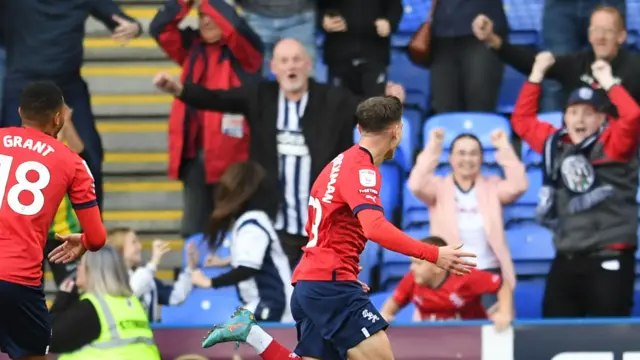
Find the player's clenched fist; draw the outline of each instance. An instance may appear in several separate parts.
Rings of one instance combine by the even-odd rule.
[[[471,271],[471,268],[476,266],[476,264],[470,261],[463,259],[469,257],[475,257],[476,255],[472,253],[461,251],[462,243],[457,245],[449,245],[444,247],[440,247],[438,257],[436,264],[443,269],[457,275],[462,275]]]
[[[157,73],[153,79],[153,84],[160,90],[164,92],[169,93],[175,96],[179,96],[182,92],[183,88],[183,84],[168,73],[166,72]]]

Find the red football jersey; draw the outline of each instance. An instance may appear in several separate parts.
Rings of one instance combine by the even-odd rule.
[[[97,206],[93,178],[86,163],[63,143],[40,131],[28,128],[2,128],[0,134],[0,280],[38,287],[41,283],[44,249],[48,232],[61,201],[67,192],[75,210]]]
[[[367,241],[360,223],[356,215],[361,210],[368,209],[383,210],[379,197],[381,185],[381,175],[373,163],[373,158],[369,151],[356,144],[338,156],[324,168],[315,181],[311,189],[309,203],[309,213],[306,230],[309,235],[309,243],[303,248],[304,254],[293,275],[293,283],[302,280],[326,281],[333,280],[353,281],[357,279],[359,263],[359,257],[363,250]]]
[[[445,279],[436,289],[416,284],[412,272],[407,273],[393,293],[394,300],[402,307],[406,306],[409,302],[413,302],[418,309],[422,320],[475,319],[487,319],[486,311],[481,302],[481,295],[489,293],[496,293],[502,285],[502,279],[500,275],[485,271],[477,270],[472,270],[472,273],[461,276],[448,275]]]

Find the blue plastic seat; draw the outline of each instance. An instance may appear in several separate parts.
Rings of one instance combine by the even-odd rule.
[[[410,165],[413,165],[415,155],[417,150],[421,149],[421,143],[422,139],[421,134],[422,129],[424,120],[424,116],[423,112],[417,109],[405,108],[403,112],[403,117],[406,122],[410,125],[410,131],[408,135],[412,145],[412,151],[410,155]]]
[[[555,127],[559,129],[563,126],[563,113],[561,112],[544,112],[546,113],[542,113],[538,114],[538,119],[545,122],[549,123]]]
[[[498,101],[497,112],[503,114],[508,114],[512,113],[521,88],[526,79],[525,75],[518,72],[510,66],[506,66],[500,91]]]
[[[542,303],[545,285],[545,279],[541,277],[541,278],[522,280],[518,281],[514,294],[514,305],[517,319],[540,319],[542,316]]]
[[[395,322],[407,323],[412,321],[414,310],[415,312],[415,306],[412,302],[398,312],[395,316]],[[387,299],[392,296],[392,292],[390,291],[388,292],[381,292],[375,293],[370,295],[370,299],[373,305],[381,312],[383,306]]]
[[[163,307],[162,312],[162,323],[166,324],[177,325],[203,326],[207,327],[213,324],[222,323],[228,319],[237,307],[241,306],[240,301],[236,297],[217,292],[217,290],[209,289],[194,289],[183,304],[177,306]]]
[[[385,249],[382,249],[382,255],[380,273],[380,285],[383,290],[390,289],[409,271],[410,259],[408,256]]]
[[[491,143],[491,135],[496,129],[501,129],[511,136],[511,130],[509,122],[506,118],[500,115],[488,113],[472,113],[448,113],[433,116],[426,121],[423,132],[423,143],[427,145],[430,133],[434,129],[441,128],[445,129],[444,146],[444,150],[441,158],[441,162],[445,162],[452,142],[459,134],[466,133],[471,133],[478,137],[484,150],[484,161],[488,163],[495,163],[495,150]]]
[[[531,220],[535,220],[535,212],[538,202],[538,195],[543,182],[543,174],[541,168],[529,168],[527,171],[527,175],[529,186],[526,192],[512,204],[505,207],[504,210],[505,215],[504,217],[506,222],[512,221]]]
[[[426,19],[428,15],[431,4],[431,0],[403,0],[403,5],[404,9],[402,18],[398,28],[398,33],[407,33],[411,34],[415,33]]]
[[[552,233],[547,229],[534,223],[527,222],[511,226],[506,230],[506,235],[516,269],[517,275],[546,275],[549,270],[551,262],[555,256],[555,251],[552,240]]]
[[[430,89],[430,74],[428,70],[416,66],[410,61],[405,51],[392,50],[391,55],[391,64],[388,69],[388,76],[389,80],[400,84],[404,86],[406,93],[405,105],[409,107],[414,106],[426,112],[428,110]]]
[[[199,263],[202,267],[205,262],[207,256],[211,251],[207,242],[207,238],[206,240],[203,233],[192,235],[192,236],[185,240],[185,246],[183,249],[183,264],[185,267],[188,262],[187,255],[187,244],[194,244],[196,247],[199,254]],[[216,255],[221,258],[228,258],[230,255],[229,242],[229,238],[225,238],[221,247],[216,250]]]
[[[504,0],[504,7],[506,13],[510,28],[509,39],[510,43],[520,45],[539,45],[541,41],[540,33],[541,27],[541,22],[544,5],[544,0]]]
[[[400,206],[401,192],[401,187],[403,176],[403,170],[396,164],[389,162],[385,162],[380,166],[380,170],[382,178],[382,184],[380,198],[385,213],[385,217],[391,221],[395,221],[394,216],[398,211]]]
[[[405,182],[403,189],[403,201],[402,224],[402,229],[409,229],[413,227],[421,227],[428,224],[429,220],[429,215],[427,206],[408,189],[407,182]]]

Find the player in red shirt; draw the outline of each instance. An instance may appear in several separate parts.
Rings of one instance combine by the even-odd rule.
[[[416,305],[420,320],[425,321],[460,319],[487,319],[487,312],[483,306],[481,300],[482,294],[497,293],[498,299],[497,310],[490,315],[499,330],[508,327],[513,317],[513,292],[508,283],[503,283],[501,276],[487,271],[475,270],[463,276],[452,276],[444,270],[424,260],[413,258],[409,271],[401,281],[390,298],[384,304],[381,311],[382,316],[388,321],[393,321],[394,317],[400,310],[411,302]],[[422,241],[436,246],[445,246],[446,242],[441,238],[433,236]]]
[[[463,259],[475,255],[459,251],[460,245],[440,248],[414,240],[395,227],[384,218],[380,198],[381,176],[378,168],[384,161],[392,158],[402,136],[402,104],[396,97],[385,96],[370,98],[359,105],[355,115],[362,135],[359,143],[338,156],[324,168],[312,186],[309,202],[309,220],[306,228],[309,235],[309,242],[304,249],[304,254],[293,275],[294,291],[291,302],[291,310],[296,323],[299,342],[294,353],[305,359],[393,359],[390,343],[384,331],[388,325],[372,304],[362,287],[357,281],[359,257],[369,239],[390,250],[435,263],[447,270],[457,274],[467,273],[474,264]],[[206,347],[225,341],[242,341],[254,346],[264,360],[278,360],[291,358],[291,352],[283,348],[255,324],[252,314],[245,310],[239,310],[227,324],[214,327],[202,345]]]
[[[107,237],[97,205],[92,177],[85,162],[55,137],[67,120],[71,110],[65,105],[62,93],[52,82],[37,82],[26,87],[21,95],[19,112],[23,122],[21,128],[0,128],[0,349],[13,359],[44,360],[47,353],[51,334],[48,310],[45,301],[42,279],[42,264],[48,231],[63,197],[68,194],[85,233],[58,238],[66,242],[52,253],[53,261],[69,262],[87,250],[96,251],[102,247]]]

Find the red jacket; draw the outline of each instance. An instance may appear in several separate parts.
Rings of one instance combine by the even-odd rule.
[[[167,55],[182,67],[181,79],[183,83],[192,82],[211,89],[227,89],[260,78],[263,59],[262,54],[263,46],[259,38],[236,12],[234,8],[222,0],[205,0],[200,7],[200,12],[210,16],[222,31],[222,39],[216,44],[207,44],[203,42],[197,29],[179,29],[178,25],[187,15],[192,8],[183,0],[169,0],[150,23],[150,32]],[[246,160],[248,156],[249,136],[249,129],[245,119],[237,116],[226,116],[223,121],[223,113],[208,111],[198,111],[187,106],[177,98],[173,103],[169,119],[169,166],[168,173],[171,178],[178,179],[180,175],[181,162],[186,157],[185,153],[197,138],[202,140],[207,184],[217,182],[228,166],[236,162]],[[198,128],[195,122],[201,123],[202,133],[194,134]]]

